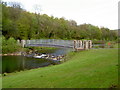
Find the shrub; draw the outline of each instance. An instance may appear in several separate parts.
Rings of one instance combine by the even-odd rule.
[[[3,35],[2,37],[2,53],[12,53],[20,50],[20,47],[15,39],[11,37],[10,37],[7,41]]]

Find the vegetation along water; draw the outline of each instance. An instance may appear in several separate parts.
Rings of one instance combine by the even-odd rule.
[[[2,21],[0,24],[0,45],[2,42],[2,51],[0,54],[3,58],[0,62],[0,65],[2,62],[2,68],[3,74],[0,74],[0,87],[2,82],[2,88],[116,88],[119,86],[118,83],[118,45],[115,43],[120,43],[120,35],[117,30],[112,30],[106,27],[100,27],[90,24],[85,23],[80,25],[79,26],[75,20],[68,20],[63,17],[59,18],[52,16],[46,14],[34,13],[29,12],[22,8],[20,3],[13,2],[8,4],[7,2],[0,2],[0,7],[2,7]],[[77,40],[92,40],[93,46],[92,50],[87,50],[75,52],[71,50],[64,48],[42,47],[22,47],[18,41],[27,40],[37,40],[42,39],[42,40],[46,39]],[[61,64],[51,65],[54,62],[48,61],[44,58],[37,59],[32,57],[25,57],[34,53],[36,57],[40,54],[49,56],[53,57],[59,55],[65,55],[65,62]],[[12,54],[14,56],[8,56]],[[25,70],[29,68],[31,70]],[[21,56],[21,52],[22,54],[24,56]],[[99,48],[99,44],[101,45]],[[45,68],[38,68],[43,67]],[[37,51],[37,56],[36,54]]]

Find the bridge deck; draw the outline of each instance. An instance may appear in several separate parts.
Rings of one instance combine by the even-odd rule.
[[[24,46],[35,46],[48,47],[53,47],[66,48],[73,48],[73,46],[70,46],[58,45],[46,44],[27,44]]]

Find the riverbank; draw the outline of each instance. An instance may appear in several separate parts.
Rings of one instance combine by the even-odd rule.
[[[21,54],[21,52],[16,52],[14,53],[3,54],[0,54],[0,56],[20,56]]]
[[[116,49],[94,49],[96,50],[91,50],[79,52],[75,53],[75,52],[70,53],[73,55],[70,59],[69,57],[69,61],[65,62],[65,63],[53,66],[35,69],[25,71],[14,73],[12,73],[4,77],[3,78],[3,88],[108,88],[117,87],[118,81],[118,72],[117,74],[118,68],[118,50]]]
[[[7,53],[3,54],[5,53],[0,54],[0,56],[18,56],[23,55],[30,54],[34,52],[38,52],[47,53],[49,49],[49,52],[53,52],[52,51],[57,49],[58,48],[48,47],[27,47],[25,48],[20,48],[22,49],[17,52],[9,53]]]

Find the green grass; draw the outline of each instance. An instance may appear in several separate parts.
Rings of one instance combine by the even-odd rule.
[[[70,60],[62,64],[58,65],[41,68],[18,72],[16,73],[12,73],[4,77],[3,78],[3,88],[108,88],[112,86],[113,85],[117,85],[118,81],[118,53],[117,49],[95,49],[97,50],[92,50],[79,52],[71,54],[73,55],[70,59]]]
[[[0,90],[2,87],[2,78],[0,76]]]

